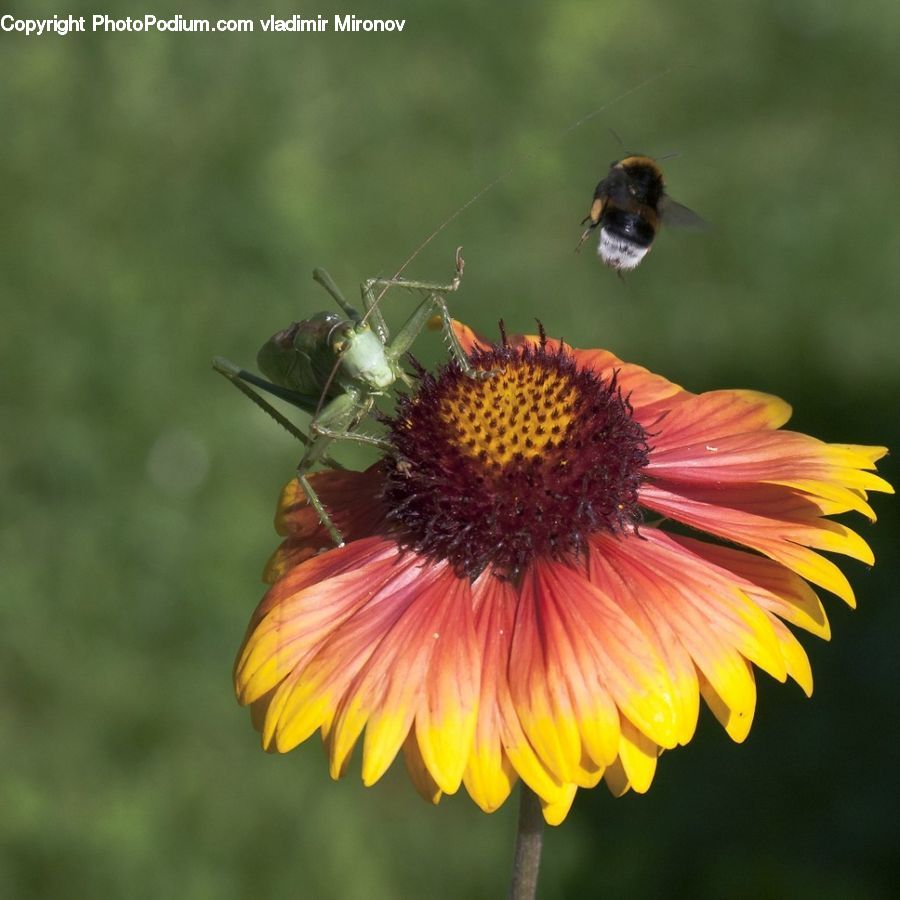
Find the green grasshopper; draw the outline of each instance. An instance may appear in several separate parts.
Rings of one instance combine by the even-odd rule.
[[[273,335],[258,352],[257,365],[264,379],[222,358],[214,358],[212,366],[307,447],[297,469],[300,484],[336,546],[343,546],[343,537],[306,476],[316,463],[341,467],[325,453],[332,441],[352,441],[390,452],[391,446],[385,439],[357,432],[378,397],[386,395],[398,379],[411,386],[409,377],[400,366],[400,360],[432,317],[439,314],[444,339],[450,352],[469,377],[484,378],[494,373],[474,370],[451,327],[451,319],[444,296],[458,290],[465,264],[457,249],[455,275],[447,285],[403,279],[368,279],[361,284],[363,316],[347,302],[330,276],[321,268],[314,269],[313,278],[332,296],[346,318],[332,312],[320,312]],[[391,286],[426,294],[392,340],[378,302],[381,298]],[[312,415],[308,436],[273,407],[254,387],[269,393]]]

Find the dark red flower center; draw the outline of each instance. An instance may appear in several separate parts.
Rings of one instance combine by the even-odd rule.
[[[418,392],[401,398],[394,416],[388,423],[395,454],[386,458],[385,500],[389,516],[412,547],[425,554],[450,561],[460,575],[475,578],[490,564],[498,574],[513,577],[536,556],[563,558],[579,555],[592,531],[631,532],[639,525],[638,489],[648,457],[647,437],[613,378],[606,379],[578,366],[566,348],[549,349],[545,341],[514,347],[504,342],[474,351],[470,359],[475,369],[496,373],[484,379],[469,378],[454,361],[433,375],[421,372]]]

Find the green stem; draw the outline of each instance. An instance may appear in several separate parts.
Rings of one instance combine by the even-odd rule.
[[[508,896],[509,900],[535,900],[541,855],[544,822],[539,799],[525,784],[521,782],[519,813],[514,864]]]

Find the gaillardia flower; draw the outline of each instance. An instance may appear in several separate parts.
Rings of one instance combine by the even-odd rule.
[[[661,751],[688,743],[696,728],[701,696],[734,741],[746,738],[757,702],[753,666],[812,693],[810,663],[788,624],[828,639],[830,625],[813,585],[855,604],[851,587],[837,566],[818,551],[837,552],[872,565],[871,549],[855,532],[826,516],[853,510],[875,520],[866,492],[892,489],[872,471],[885,448],[823,442],[782,429],[791,407],[774,396],[739,389],[694,393],[602,350],[573,350],[543,336],[514,338],[483,347],[463,325],[456,328],[475,368],[494,374],[473,380],[452,363],[433,376],[420,372],[419,390],[401,400],[388,426],[393,452],[366,472],[330,471],[314,476],[314,485],[347,540],[335,549],[295,480],[282,493],[275,524],[285,539],[266,568],[270,589],[255,612],[236,664],[236,695],[251,708],[265,748],[284,753],[321,731],[335,779],[344,773],[363,731],[362,776],[366,786],[379,780],[401,749],[418,792],[433,802],[463,785],[484,811],[498,809],[519,777],[540,797],[547,822],[562,822],[578,788],[595,786],[602,777],[614,794],[648,790]]]

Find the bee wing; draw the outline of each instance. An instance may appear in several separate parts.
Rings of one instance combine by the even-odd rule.
[[[709,223],[690,209],[665,195],[660,202],[659,207],[661,218],[666,225],[685,228],[704,229],[709,227]]]

